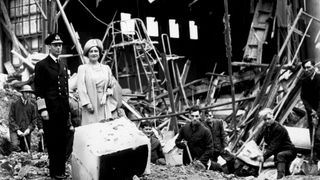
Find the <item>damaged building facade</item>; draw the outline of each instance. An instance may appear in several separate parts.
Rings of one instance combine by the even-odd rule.
[[[98,38],[102,40],[104,47],[102,62],[110,66],[114,75],[123,89],[123,106],[130,120],[136,121],[157,119],[163,128],[167,122],[170,130],[177,131],[178,124],[188,119],[184,114],[186,108],[195,104],[200,104],[203,110],[212,108],[217,118],[223,118],[227,124],[230,140],[230,149],[239,156],[244,149],[243,144],[249,143],[261,128],[263,122],[257,118],[258,111],[268,106],[274,110],[276,119],[281,123],[290,126],[288,130],[292,135],[300,127],[306,128],[302,121],[296,122],[289,121],[294,111],[300,120],[299,112],[305,113],[300,102],[298,80],[302,72],[300,65],[303,60],[311,58],[319,62],[320,52],[320,2],[316,0],[288,0],[284,1],[264,0],[211,1],[207,0],[122,0],[115,1],[99,0],[2,0],[0,4],[0,60],[1,84],[8,84],[15,87],[31,81],[35,63],[43,59],[48,50],[43,41],[48,34],[55,32],[61,33],[64,40],[63,60],[67,62],[71,78],[76,77],[78,66],[88,60],[83,55],[83,46],[90,38]],[[298,137],[294,137],[294,143],[302,149],[307,149],[311,146],[300,141]],[[226,1],[229,7],[226,11]]]

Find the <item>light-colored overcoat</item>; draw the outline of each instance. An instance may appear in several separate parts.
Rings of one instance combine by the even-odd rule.
[[[82,120],[81,125],[84,125],[93,123],[98,122],[101,120],[111,118],[111,112],[108,106],[108,103],[105,103],[105,105],[101,105],[101,101],[107,91],[108,88],[113,88],[114,84],[111,70],[108,65],[100,64],[103,72],[103,83],[104,85],[102,93],[97,90],[96,82],[93,77],[93,73],[97,73],[87,64],[83,64],[78,67],[78,74],[77,85],[80,101],[82,107],[90,103],[91,103],[94,110],[91,114],[86,108],[82,108]]]

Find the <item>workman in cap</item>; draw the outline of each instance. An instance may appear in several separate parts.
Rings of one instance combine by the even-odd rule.
[[[37,110],[35,104],[32,103],[30,99],[33,92],[32,88],[28,85],[24,85],[20,90],[21,94],[21,97],[17,100],[11,104],[9,115],[9,120],[10,136],[11,142],[15,151],[22,151],[26,152],[30,149],[31,133],[35,126],[35,124],[37,120]]]
[[[60,61],[59,56],[61,54],[62,50],[63,41],[60,34],[55,33],[48,36],[45,40],[45,44],[49,46],[49,55],[44,59],[35,65],[35,74],[34,83],[37,100],[38,109],[43,121],[47,121],[47,128],[44,128],[45,137],[47,138],[47,147],[49,158],[49,165],[50,175],[52,179],[65,179],[66,145],[66,136],[68,129],[68,121],[70,110],[68,98],[69,98],[68,81],[68,76],[66,62]]]

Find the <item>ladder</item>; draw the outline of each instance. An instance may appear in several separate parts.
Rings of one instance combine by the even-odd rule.
[[[255,11],[248,38],[244,53],[243,60],[244,62],[248,62],[261,63],[262,59],[262,52],[263,46],[266,42],[267,35],[269,30],[269,27],[272,22],[270,20],[272,19],[274,7],[274,1],[266,0],[259,0],[256,7]]]
[[[133,55],[135,67],[136,76],[138,81],[140,93],[150,92],[151,95],[151,90],[157,89],[157,91],[162,89],[160,86],[160,81],[157,77],[157,72],[154,68],[156,64],[159,64],[160,70],[164,71],[164,69],[158,52],[154,45],[155,42],[152,41],[147,32],[147,30],[142,20],[137,18],[133,19],[126,20],[120,21],[114,21],[110,23],[103,38],[103,42],[108,41],[107,48],[102,59],[104,60],[110,56],[113,61],[116,77],[118,80],[118,68],[119,60],[117,56],[117,51],[123,48],[128,46],[132,47],[133,51]],[[146,80],[142,81],[144,77]],[[152,88],[154,84],[154,89]],[[122,29],[126,28],[126,30]]]

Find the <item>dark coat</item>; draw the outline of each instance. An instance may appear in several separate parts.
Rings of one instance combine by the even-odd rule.
[[[219,119],[214,119],[212,122],[212,124],[207,121],[206,122],[205,124],[207,128],[211,131],[213,142],[213,147],[215,152],[219,152],[223,151],[226,146],[227,148],[227,135],[224,129],[223,124],[223,120]]]
[[[184,146],[181,142],[183,140],[187,141],[188,146],[193,160],[197,159],[201,161],[204,165],[206,165],[212,153],[213,145],[212,137],[210,131],[204,126],[205,125],[199,124],[195,126],[190,123],[188,123],[180,129],[179,134],[175,142],[177,147],[183,149],[183,162],[184,164],[188,164],[190,162],[186,148]]]
[[[32,103],[29,101],[26,102],[26,104],[23,103],[21,98],[19,98],[19,99],[11,104],[9,115],[9,123],[10,131],[16,133],[17,130],[19,130],[23,132],[28,128],[29,128],[31,132],[34,128],[38,118],[37,113],[36,106]]]
[[[296,151],[294,146],[292,143],[288,133],[286,129],[281,125],[277,122],[275,122],[270,126],[264,126],[264,127],[259,135],[256,142],[260,142],[263,137],[266,144],[267,144],[265,148],[265,152],[263,156],[265,160],[266,159],[268,158],[272,155],[276,155],[275,156],[280,152],[285,151],[290,151],[294,152]]]
[[[54,62],[54,60],[48,55],[46,58],[36,64],[35,69],[35,76],[34,81],[35,89],[35,93],[37,97],[44,98],[45,100],[48,112],[51,117],[58,115],[67,115],[70,111],[68,99],[69,90],[68,89],[68,79],[67,68],[66,64],[61,60],[59,64]]]
[[[65,173],[66,151],[67,138],[67,134],[69,118],[70,106],[69,108],[68,85],[68,77],[66,64],[64,62],[56,63],[49,55],[46,58],[39,62],[35,66],[35,79],[34,77],[35,93],[38,98],[44,98],[45,100],[47,110],[49,115],[49,119],[46,124],[46,128],[44,128],[45,137],[47,140],[49,160],[49,164],[50,176],[60,175]]]
[[[306,110],[309,113],[311,113],[312,109],[316,111],[319,117],[320,113],[320,74],[318,73],[317,72],[312,80],[309,78],[302,78],[301,83],[301,100],[302,100]]]

